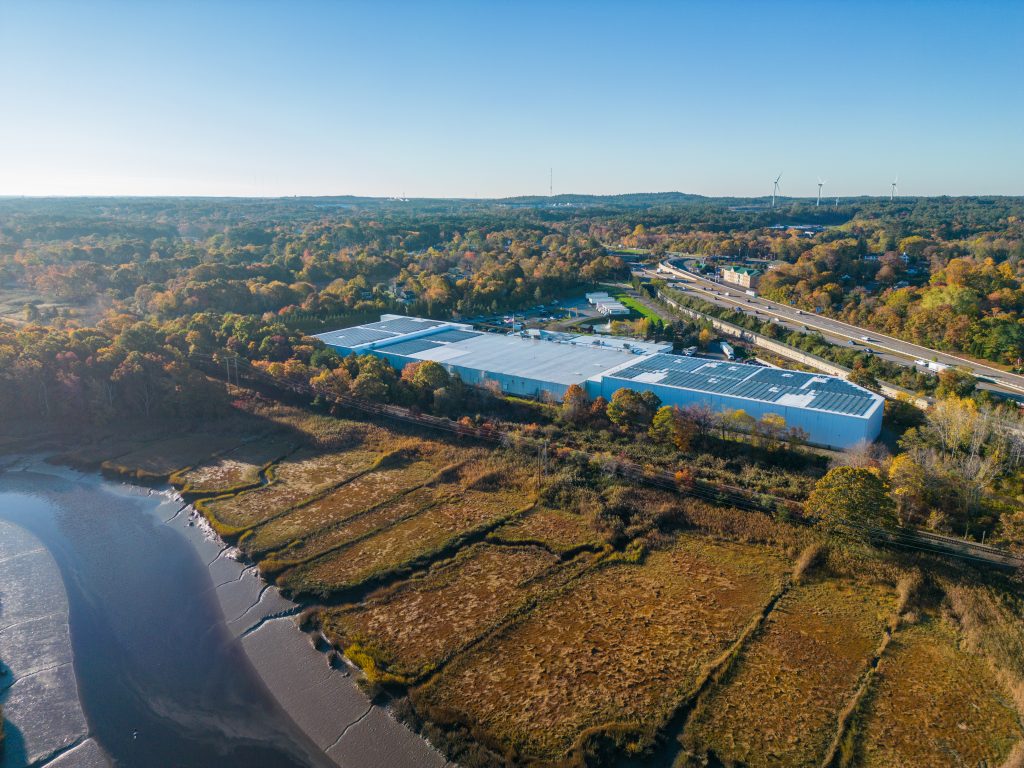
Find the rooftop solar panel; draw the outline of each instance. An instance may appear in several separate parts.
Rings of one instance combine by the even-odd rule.
[[[746,364],[712,362],[705,359],[656,354],[612,374],[613,378],[641,381],[660,385],[769,402],[777,402],[850,415],[864,415],[877,400],[857,387],[839,378],[801,372],[759,367]],[[787,395],[795,398],[786,402]]]
[[[362,325],[338,331],[319,335],[326,344],[348,348],[367,343],[393,338],[395,334],[380,330],[371,330]]]
[[[382,348],[384,352],[402,355],[412,355],[427,350],[443,346],[442,344],[427,338],[417,338],[390,344]]]
[[[411,333],[422,330],[443,325],[445,324],[440,321],[428,320],[421,320],[410,318],[396,318],[367,324],[361,327],[368,329],[387,331],[399,334]]]
[[[437,333],[431,334],[429,338],[435,341],[448,343],[462,341],[481,335],[481,333],[477,332],[454,329],[447,329]]]

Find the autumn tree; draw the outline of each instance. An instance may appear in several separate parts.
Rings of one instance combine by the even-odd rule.
[[[660,404],[660,399],[652,393],[647,391],[641,393],[627,388],[621,388],[614,393],[606,411],[609,421],[621,427],[632,427],[645,428],[649,426],[655,412]]]
[[[840,466],[832,469],[816,483],[805,504],[806,511],[817,519],[818,525],[831,534],[848,536],[855,539],[866,541],[870,539],[873,529],[894,527],[896,523],[893,501],[888,494],[886,485],[877,470],[857,467]]]
[[[890,493],[896,502],[896,510],[902,523],[906,525],[919,520],[926,509],[927,501],[928,479],[925,469],[907,452],[893,458],[888,467],[888,478]]]
[[[950,397],[965,398],[973,394],[977,385],[977,379],[967,371],[954,367],[950,367],[941,371],[938,376],[939,384],[936,390],[936,396],[940,398],[946,398]]]
[[[578,424],[588,417],[589,409],[589,402],[583,387],[575,383],[568,386],[562,401],[559,416],[562,421],[571,424]]]
[[[847,377],[847,381],[875,392],[880,392],[880,384],[876,376],[869,368],[859,361],[853,368]]]
[[[715,334],[710,328],[705,327],[700,330],[698,337],[698,341],[700,348],[706,350],[715,338]]]
[[[352,378],[345,366],[333,369],[325,368],[310,379],[310,384],[316,392],[330,399],[335,399],[348,394],[352,385]]]
[[[695,432],[694,426],[677,406],[661,406],[655,414],[648,433],[653,440],[660,443],[673,445],[678,451],[685,452],[690,449]]]

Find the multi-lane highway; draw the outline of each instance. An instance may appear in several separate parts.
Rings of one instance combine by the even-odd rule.
[[[679,278],[698,297],[714,304],[758,316],[761,320],[773,320],[793,330],[811,330],[819,332],[831,342],[869,349],[876,354],[904,365],[915,366],[915,360],[935,361],[942,364],[964,368],[988,385],[990,389],[1020,398],[1024,393],[1024,376],[1013,374],[989,365],[928,348],[871,330],[767,300],[760,296],[752,297],[741,288],[712,280],[689,269],[683,259],[673,259],[660,262],[656,274],[649,271],[650,276]]]

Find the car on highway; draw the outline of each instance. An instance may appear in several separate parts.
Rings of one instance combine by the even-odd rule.
[[[873,340],[868,336],[862,336],[860,337],[862,341],[869,342]]]

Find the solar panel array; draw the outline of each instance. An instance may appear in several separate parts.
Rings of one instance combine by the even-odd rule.
[[[395,334],[379,330],[372,330],[365,326],[357,326],[350,328],[318,335],[325,343],[343,347],[352,347],[363,344],[393,338]]]
[[[362,328],[385,331],[400,335],[414,332],[444,325],[445,323],[441,321],[427,320],[421,320],[409,318],[393,318],[395,319],[384,320],[368,324],[361,326]]]
[[[482,335],[481,333],[477,332],[454,329],[448,329],[430,335],[431,340],[448,343],[462,341]]]
[[[856,415],[862,415],[867,412],[874,401],[869,397],[850,394],[843,394],[835,392],[819,392],[807,407],[833,412]]]
[[[399,342],[385,346],[381,349],[386,352],[401,355],[411,355],[444,345],[433,340],[433,336],[428,338],[417,338]]]
[[[804,407],[849,415],[864,415],[876,401],[875,397],[840,378],[734,363],[712,362],[698,358],[658,354],[614,373],[611,378],[638,380],[665,386],[775,403],[787,395],[809,395],[813,396]],[[664,374],[653,382],[651,374]]]

